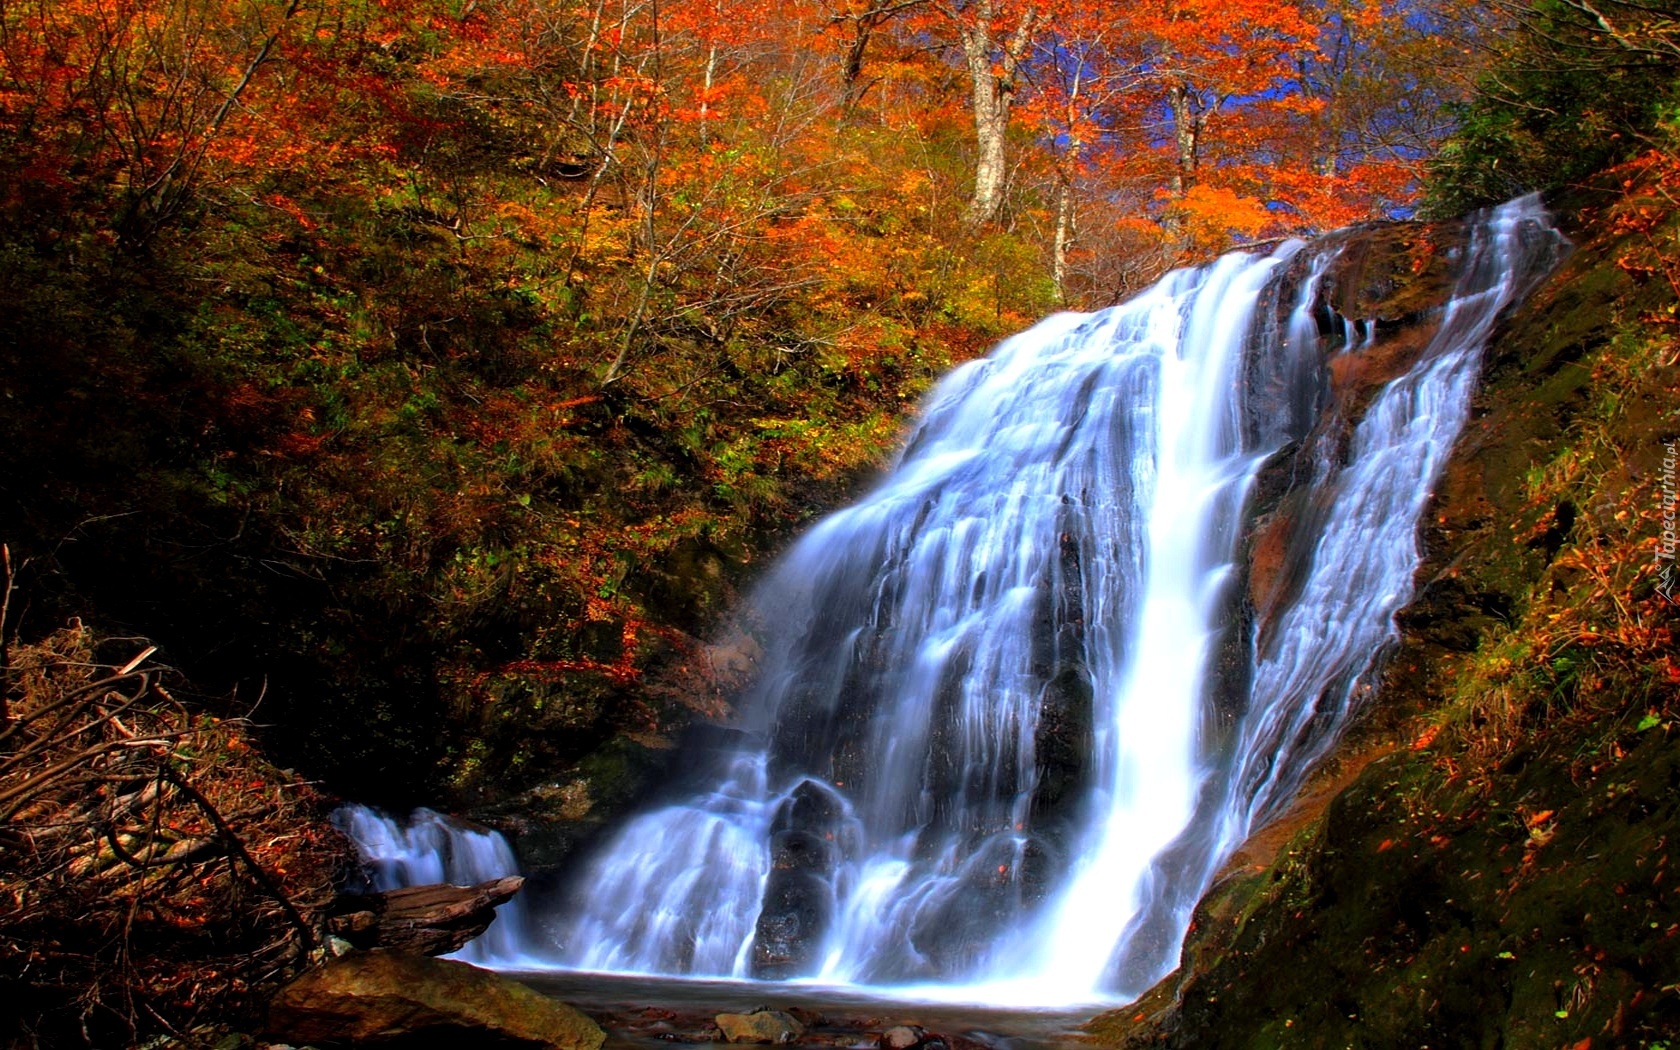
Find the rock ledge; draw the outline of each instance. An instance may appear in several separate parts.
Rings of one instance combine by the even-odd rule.
[[[598,1050],[606,1037],[600,1026],[581,1012],[500,975],[464,963],[378,950],[341,957],[300,977],[280,991],[270,1005],[267,1029],[270,1036],[290,1043],[399,1050],[453,1045],[502,1050]]]

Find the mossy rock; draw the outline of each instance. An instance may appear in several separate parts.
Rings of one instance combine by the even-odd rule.
[[[417,1050],[445,1046],[495,1047],[499,1050],[599,1050],[606,1037],[601,1028],[581,1012],[500,975],[459,962],[375,950],[341,957],[298,978],[279,992],[269,1008],[268,1031],[274,1038],[320,1046]]]

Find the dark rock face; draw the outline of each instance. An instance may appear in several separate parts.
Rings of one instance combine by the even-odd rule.
[[[1035,787],[1029,813],[1034,836],[1067,846],[1070,830],[1078,825],[1091,783],[1090,757],[1093,732],[1093,691],[1083,648],[1086,614],[1080,546],[1076,539],[1081,531],[1075,516],[1083,510],[1065,506],[1054,586],[1043,589],[1035,623],[1034,662],[1046,683],[1034,736]]]
[[[778,869],[772,873],[765,891],[756,930],[753,952],[753,971],[755,976],[765,979],[779,979],[807,972],[813,962],[824,931],[833,913],[833,893],[828,881],[818,874],[808,871]]]
[[[267,1029],[272,1038],[293,1043],[412,1050],[457,1046],[521,1050],[600,1050],[606,1033],[584,1014],[505,977],[462,963],[391,952],[380,951],[349,954],[310,972],[283,988],[270,1005]]]
[[[772,825],[770,844],[772,867],[756,926],[752,962],[754,976],[776,980],[809,971],[834,910],[835,896],[832,881],[846,835],[844,803],[828,788],[808,779],[799,785],[782,805]]]

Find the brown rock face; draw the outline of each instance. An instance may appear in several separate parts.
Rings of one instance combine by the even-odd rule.
[[[606,1035],[588,1016],[514,981],[464,963],[389,952],[365,952],[342,957],[308,973],[282,989],[270,1005],[268,1028],[270,1036],[296,1044],[416,1050],[456,1046],[505,1050],[599,1050]]]
[[[1453,250],[1464,241],[1465,229],[1461,221],[1430,224],[1399,223],[1361,228],[1344,232],[1345,247],[1328,277],[1327,288],[1332,307],[1341,316],[1358,321],[1401,322],[1418,318],[1444,305],[1450,297],[1453,283]]]
[[[1400,223],[1363,228],[1340,235],[1340,249],[1324,275],[1318,307],[1319,355],[1310,366],[1319,376],[1315,408],[1309,414],[1291,416],[1288,393],[1264,387],[1271,399],[1258,401],[1251,412],[1265,420],[1290,419],[1289,443],[1266,464],[1258,478],[1245,540],[1246,608],[1259,649],[1266,649],[1274,614],[1289,604],[1309,567],[1327,505],[1306,486],[1313,473],[1312,458],[1345,459],[1347,445],[1371,403],[1386,385],[1413,369],[1432,344],[1453,287],[1453,258],[1465,232],[1461,223],[1422,224]]]
[[[909,1050],[921,1044],[927,1037],[926,1031],[917,1026],[900,1025],[889,1029],[881,1035],[878,1046],[883,1050]]]

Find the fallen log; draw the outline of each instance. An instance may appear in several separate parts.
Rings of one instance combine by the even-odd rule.
[[[330,932],[360,949],[385,948],[423,955],[443,955],[457,950],[482,933],[494,919],[494,909],[508,900],[523,886],[523,877],[508,876],[469,887],[440,884],[412,887],[369,894],[345,894],[336,899],[328,926]]]

